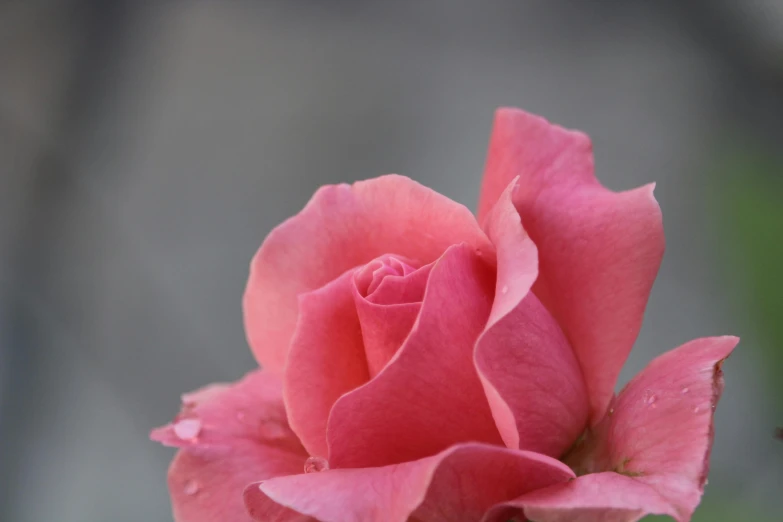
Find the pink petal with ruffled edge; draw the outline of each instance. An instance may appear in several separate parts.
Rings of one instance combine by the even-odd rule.
[[[484,228],[497,250],[497,274],[495,298],[487,327],[475,345],[475,361],[501,436],[508,447],[532,450],[552,456],[560,456],[585,429],[588,407],[584,383],[579,365],[569,344],[557,323],[530,290],[537,274],[537,249],[525,232],[519,216],[512,203],[512,195],[517,181],[512,181],[484,221]]]
[[[681,515],[680,520],[687,520],[700,501],[709,468],[709,456],[712,443],[714,411],[723,389],[722,363],[730,354],[738,342],[738,338],[727,336],[694,340],[655,359],[623,389],[612,406],[611,413],[598,425],[583,447],[575,452],[573,466],[589,471],[595,469],[620,471],[656,487],[659,493],[670,501]]]
[[[182,409],[171,423],[151,431],[150,438],[167,446],[183,448],[229,448],[239,439],[278,447],[296,453],[304,454],[303,447],[289,426],[282,398],[282,391],[280,378],[257,369],[233,384],[213,384],[193,392],[182,394]]]
[[[505,506],[523,509],[528,518],[541,522],[554,522],[576,520],[588,522],[610,520],[634,521],[648,514],[668,514],[680,522],[688,522],[702,495],[708,472],[713,433],[713,414],[723,388],[721,365],[739,341],[736,337],[725,336],[692,341],[655,359],[623,389],[606,416],[566,460],[579,473],[589,473],[566,485],[526,495]],[[502,520],[509,512],[498,507],[497,517],[488,520]]]
[[[269,480],[247,487],[245,499],[249,512],[259,521],[275,520],[287,522],[295,515],[290,511],[282,517],[279,510],[285,508],[314,517],[323,522],[407,522],[409,518],[431,522],[473,522],[479,519],[489,507],[499,502],[539,488],[566,481],[574,476],[571,470],[561,463],[539,454],[474,443],[452,447],[432,457],[383,467],[333,470]]]
[[[242,501],[242,491],[249,482],[302,472],[307,454],[286,423],[279,378],[256,370],[233,385],[213,385],[183,396],[183,409],[172,424],[153,430],[150,439],[181,448],[169,468],[168,481],[172,502],[174,518],[177,522],[197,522],[250,521]]]
[[[349,269],[360,266],[381,255],[396,254],[424,264],[434,261],[451,245],[464,242],[491,255],[492,248],[469,209],[405,177],[390,175],[353,184],[321,187],[299,214],[289,219],[271,232],[252,261],[250,276],[245,292],[243,304],[246,333],[253,352],[261,365],[275,371],[282,371],[297,320],[297,296],[322,286]]]
[[[581,365],[589,395],[593,422],[599,420],[612,397],[616,379],[641,327],[644,309],[663,254],[664,242],[660,210],[652,194],[652,185],[625,192],[616,193],[605,188],[594,178],[592,148],[589,138],[581,132],[570,131],[551,124],[544,119],[518,110],[498,109],[491,138],[479,206],[479,217],[482,222],[510,181],[519,175],[519,188],[514,194],[514,204],[521,215],[524,226],[539,249],[539,277],[534,288],[536,294],[555,317],[567,336]]]
[[[707,474],[709,451],[712,443],[714,411],[723,389],[722,363],[731,353],[739,341],[736,337],[726,336],[694,340],[655,359],[622,390],[615,403],[613,415],[608,417],[609,428],[606,444],[610,451],[610,461],[615,467],[624,464],[626,471],[646,475],[668,473],[685,476],[695,485],[702,486]]]
[[[360,467],[379,466],[413,460],[434,454],[456,443],[467,441],[502,443],[496,428],[472,359],[474,342],[486,323],[491,304],[494,273],[468,245],[457,245],[448,249],[432,268],[418,319],[405,343],[385,368],[373,380],[341,397],[334,405],[328,424],[329,458],[332,467]]]

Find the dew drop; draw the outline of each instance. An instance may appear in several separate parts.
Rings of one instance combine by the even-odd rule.
[[[188,480],[184,485],[183,491],[186,495],[191,496],[195,495],[200,491],[200,486],[198,482],[194,480]]]
[[[315,473],[327,470],[329,469],[329,465],[327,460],[323,458],[319,457],[310,457],[305,461],[304,468],[304,473]]]
[[[700,409],[697,405],[695,408],[694,406],[693,412],[695,413],[699,413]]]
[[[611,416],[614,414],[614,408],[610,408],[608,411],[608,415]]]
[[[688,387],[684,387],[683,389],[682,387],[681,393],[684,395],[690,392]]]
[[[504,285],[501,290],[502,295],[503,294],[505,294],[509,291],[508,286]]]
[[[194,418],[187,419],[183,419],[176,422],[173,427],[174,432],[176,436],[183,440],[191,441],[197,438],[201,431],[202,427],[202,423],[200,419]]]
[[[647,394],[646,403],[652,407],[655,407],[655,402],[657,401],[657,397],[655,394],[648,391]]]

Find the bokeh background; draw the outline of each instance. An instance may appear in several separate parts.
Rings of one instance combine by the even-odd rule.
[[[493,111],[498,105],[516,105],[592,135],[600,180],[618,191],[656,180],[669,245],[640,338],[621,378],[623,382],[655,356],[696,336],[730,333],[742,336],[740,348],[726,365],[727,389],[718,411],[710,484],[695,521],[783,521],[783,441],[774,439],[775,427],[783,422],[783,0],[461,1],[303,0],[152,2],[94,0],[0,1],[0,520],[10,522],[162,522],[171,520],[164,475],[173,452],[147,441],[149,428],[167,422],[178,408],[179,394],[212,381],[234,380],[254,366],[242,330],[240,302],[250,257],[272,227],[301,208],[318,185],[402,172],[474,208]]]

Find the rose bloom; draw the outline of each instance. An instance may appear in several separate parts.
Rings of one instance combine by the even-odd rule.
[[[624,192],[609,191],[594,178],[590,138],[516,109],[500,109],[496,115],[477,214],[405,177],[391,175],[347,185],[323,186],[300,213],[273,229],[254,258],[243,302],[247,338],[260,367],[236,383],[213,385],[183,396],[183,408],[171,424],[152,431],[153,440],[179,448],[167,475],[176,522],[322,521],[327,522],[378,522],[635,521],[648,514],[666,514],[681,522],[689,520],[704,491],[713,432],[713,414],[723,386],[721,366],[739,340],[733,336],[694,340],[655,359],[615,397],[616,379],[637,335],[664,249],[661,213],[650,185]]]

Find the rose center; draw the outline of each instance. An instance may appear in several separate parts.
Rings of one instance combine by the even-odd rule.
[[[359,270],[355,279],[358,290],[363,297],[368,297],[377,290],[385,278],[390,277],[403,277],[415,271],[416,269],[409,260],[404,260],[393,255],[386,255],[372,261]]]

